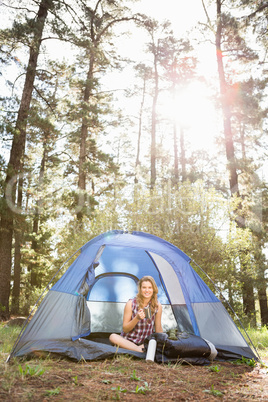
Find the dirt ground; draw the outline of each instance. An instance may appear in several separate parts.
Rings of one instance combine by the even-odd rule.
[[[53,358],[24,361],[13,361],[7,364],[1,361],[0,370],[3,370],[0,379],[0,401],[25,401],[31,399],[35,401],[86,401],[109,400],[136,401],[140,400],[161,401],[212,401],[220,399],[224,401],[259,400],[268,401],[268,361],[259,363],[253,368],[245,364],[236,364],[228,362],[215,362],[208,366],[174,365],[159,364],[131,358],[126,355],[109,360],[92,362],[73,362],[69,360],[61,360]]]

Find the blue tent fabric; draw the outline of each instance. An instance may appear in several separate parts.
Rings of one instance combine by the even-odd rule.
[[[154,235],[141,232],[126,233],[117,229],[100,235],[92,239],[80,248],[78,256],[62,276],[49,291],[15,346],[11,356],[19,356],[31,354],[36,350],[59,353],[73,358],[80,356],[87,360],[100,358],[115,349],[111,345],[107,348],[85,338],[100,332],[105,333],[121,331],[124,306],[127,300],[135,295],[137,281],[146,274],[155,278],[159,291],[159,299],[163,307],[163,326],[165,331],[175,326],[182,332],[187,332],[211,342],[229,357],[242,355],[251,359],[256,357],[220,301],[194,270],[190,264],[191,258],[174,245]],[[86,342],[90,342],[86,348]]]
[[[72,294],[77,294],[81,286],[85,276],[88,270],[90,270],[91,277],[91,281],[94,281],[95,274],[91,265],[97,253],[99,246],[93,245],[91,248],[87,249],[85,253],[81,252],[80,254],[74,262],[65,273],[59,280],[51,289]]]

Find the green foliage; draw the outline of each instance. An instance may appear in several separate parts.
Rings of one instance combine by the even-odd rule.
[[[251,358],[253,359],[250,359],[242,357],[242,362],[247,365],[251,367],[255,367],[257,363],[255,359]]]
[[[0,311],[4,311],[2,312],[6,311],[6,307],[4,306],[0,303]]]
[[[248,326],[246,329],[246,335],[244,332],[243,328],[239,328],[242,334],[244,335],[245,339],[249,339],[247,338],[249,337],[259,354],[263,352],[265,353],[268,349],[268,328],[266,325],[258,328],[251,327],[253,326]]]
[[[133,393],[138,394],[146,394],[146,392],[151,391],[147,382],[144,382],[144,385],[142,386],[137,385],[134,391],[130,391]],[[118,399],[120,399],[120,393],[124,393],[128,392],[128,390],[121,387],[122,386],[119,386],[115,387],[110,388],[115,391],[116,391],[117,400]],[[132,376],[131,374],[131,379],[135,380],[136,381],[140,381],[140,378],[136,376],[136,372],[134,369]],[[110,383],[107,381],[105,381],[105,383]]]
[[[45,393],[46,396],[52,396],[59,395],[60,393],[60,389],[61,391],[60,387],[58,387],[52,390],[47,390]]]
[[[222,397],[224,394],[220,391],[216,390],[214,387],[214,385],[211,385],[211,387],[208,391],[207,389],[202,392],[209,393],[211,395],[219,397]]]
[[[27,364],[26,363],[24,367],[23,368],[20,364],[18,367],[20,373],[22,377],[33,376],[41,376],[45,371],[46,370],[39,365],[37,367],[31,366]]]
[[[250,48],[245,40],[241,35],[242,32],[240,28],[238,20],[229,13],[226,12],[221,14],[223,30],[222,35],[223,48],[227,54],[237,60],[237,59],[242,61],[247,62],[258,59],[257,53]]]
[[[246,358],[242,356],[242,358],[237,360],[233,362],[233,364],[242,365],[246,365],[250,367],[255,367],[257,363],[252,357],[252,359]]]
[[[133,373],[130,378],[133,380],[138,381],[142,380],[141,379],[140,377],[137,377],[136,372],[136,370],[133,370]]]
[[[37,301],[43,292],[45,288],[44,287],[38,288],[32,288],[31,284],[29,276],[31,276],[28,273],[24,274],[23,272],[22,277],[24,282],[25,280],[25,287],[21,290],[20,297],[20,311],[22,315],[27,317],[32,311]],[[48,283],[47,275],[45,280],[44,278],[44,282]]]
[[[4,325],[3,323],[0,323],[0,352],[3,353],[10,353],[15,342],[21,330],[21,327]]]
[[[137,394],[144,394],[145,396],[146,392],[151,391],[147,382],[144,382],[144,386],[138,386],[137,384],[135,391],[131,391]]]
[[[117,393],[126,393],[127,391],[128,390],[123,388],[120,386],[116,386],[118,387],[113,387],[110,389],[117,391]]]
[[[208,368],[209,371],[218,373],[220,371],[220,367],[218,365],[214,365],[209,367]]]
[[[248,328],[247,331],[249,335],[252,340],[253,344],[259,349],[264,349],[268,348],[268,326],[266,325],[256,329],[254,328]]]

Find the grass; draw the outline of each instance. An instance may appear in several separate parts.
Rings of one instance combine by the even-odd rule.
[[[102,400],[123,400],[146,399],[168,401],[174,399],[178,400],[182,399],[191,401],[204,399],[205,395],[212,400],[220,399],[224,395],[226,400],[234,398],[238,400],[246,398],[268,400],[268,390],[257,369],[264,369],[268,375],[268,367],[254,364],[255,362],[248,359],[242,359],[236,362],[221,362],[215,361],[208,366],[197,366],[174,363],[164,364],[157,364],[151,363],[125,355],[121,355],[109,360],[90,362],[83,361],[75,362],[65,359],[57,359],[50,356],[43,358],[37,357],[30,360],[12,359],[8,365],[5,362],[12,349],[21,329],[17,327],[6,328],[0,322],[0,401],[27,401],[30,397],[36,401],[60,398],[56,400],[81,400],[85,401]],[[268,333],[267,328],[256,330],[249,328],[249,334],[253,342],[259,346],[258,352],[264,360],[268,354]]]
[[[17,338],[20,333],[21,329],[20,327],[5,327],[3,323],[0,323],[0,353],[5,353],[9,354],[10,353]]]
[[[253,344],[257,350],[258,353],[261,359],[267,359],[268,357],[268,327],[266,326],[257,329],[249,326],[246,330],[247,333]],[[241,332],[244,336],[247,341],[248,341],[248,339],[247,335],[245,335],[243,330],[241,330]]]
[[[249,336],[256,348],[260,350],[264,350],[268,348],[268,327],[266,326],[260,327],[262,328],[257,329],[249,327],[247,328],[247,332]]]

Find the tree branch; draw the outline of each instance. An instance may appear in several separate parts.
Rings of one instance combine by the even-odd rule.
[[[41,93],[37,88],[36,86],[33,86],[35,90],[37,93],[41,98],[47,105],[50,109],[54,115],[55,117],[56,115],[52,107],[48,101],[47,102],[47,98],[46,100]]]
[[[131,21],[131,20],[136,21],[142,22],[140,20],[139,21],[135,15],[131,17],[124,17],[116,19],[113,20],[109,22],[97,36],[96,39],[96,41],[99,41],[99,38],[113,25],[118,22]]]
[[[268,2],[267,2],[265,3],[264,3],[258,8],[253,12],[244,18],[249,19],[250,19],[260,12],[264,10],[264,9],[268,7]]]
[[[60,151],[62,152],[58,152],[54,154],[50,155],[50,157],[55,155],[59,157],[63,154],[68,156],[69,160],[71,160],[73,164],[77,167],[77,163],[68,152],[64,151]]]
[[[211,22],[211,20],[207,11],[206,7],[204,3],[204,0],[200,0],[202,1],[202,5],[206,16],[209,28],[213,31],[214,34],[216,34],[216,33]]]
[[[25,10],[29,13],[35,13],[35,11],[30,10],[26,7],[17,7],[5,4],[4,2],[1,2],[1,5],[5,6],[5,7],[17,10]]]

